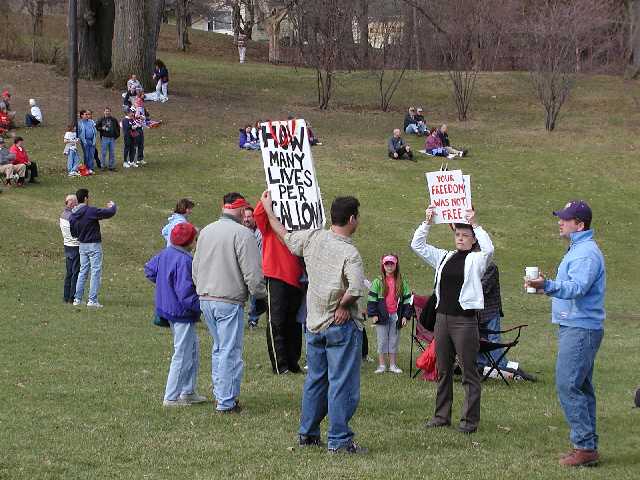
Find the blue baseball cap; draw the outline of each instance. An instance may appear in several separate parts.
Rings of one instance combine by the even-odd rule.
[[[592,210],[586,202],[582,200],[573,200],[567,203],[563,209],[553,212],[553,215],[565,220],[569,220],[574,219],[585,222],[590,223],[592,219]]]

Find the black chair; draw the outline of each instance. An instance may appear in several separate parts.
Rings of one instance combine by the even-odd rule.
[[[480,336],[481,334],[479,353],[481,353],[487,361],[490,368],[484,375],[482,381],[485,381],[491,374],[495,370],[505,383],[510,386],[509,382],[505,378],[499,366],[500,363],[507,354],[509,350],[518,344],[522,329],[527,327],[529,325],[523,324],[505,330],[497,331],[480,328]],[[502,334],[511,332],[517,330],[517,334],[513,340],[507,343],[499,343],[490,341],[484,336],[494,334]],[[503,349],[502,354],[496,359],[489,353],[499,349]]]

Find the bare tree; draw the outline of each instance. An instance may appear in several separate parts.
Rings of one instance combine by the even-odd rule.
[[[354,14],[353,2],[349,0],[299,0],[294,9],[294,15],[301,19],[298,23],[303,26],[303,37],[299,47],[306,62],[316,70],[318,101],[319,109],[328,109],[334,86],[335,72],[340,66],[340,60],[346,61],[350,56],[353,60],[354,52],[350,51],[350,55],[346,54],[346,47],[353,47],[353,38],[352,30]],[[345,40],[347,36],[351,36],[351,43]]]
[[[54,3],[54,0],[22,0],[22,7],[29,15],[31,19],[31,32],[32,36],[31,49],[31,61],[34,62],[38,61],[37,54],[38,48],[43,32],[44,12],[45,6],[50,3]]]
[[[555,129],[560,111],[570,94],[576,79],[576,71],[580,69],[580,52],[583,45],[597,43],[601,49],[606,49],[611,40],[610,36],[612,19],[619,13],[614,0],[576,0],[569,2],[558,0],[540,0],[525,13],[524,24],[526,34],[522,36],[528,62],[531,82],[536,96],[545,109],[545,129],[550,132]]]
[[[369,52],[370,48],[369,41],[369,0],[358,0],[358,15],[357,19],[359,43],[359,58],[361,68],[367,68],[369,65]]]
[[[640,0],[626,0],[627,13],[627,17],[629,20],[629,37],[628,44],[629,56],[630,58],[626,73],[627,78],[637,78],[640,74]]]
[[[371,63],[374,68],[378,81],[378,89],[380,97],[380,107],[382,111],[388,111],[393,97],[398,88],[411,61],[411,52],[407,50],[401,41],[403,25],[401,16],[396,16],[389,18],[376,18],[375,23],[373,48],[376,54]]]
[[[143,84],[149,88],[153,83],[151,77],[156,56],[157,45],[164,4],[164,0],[115,0],[115,17],[112,67],[107,83],[123,87],[130,74],[136,74]]]
[[[260,0],[256,3],[258,14],[258,23],[262,24],[268,36],[269,46],[269,62],[277,64],[281,62],[280,49],[280,34],[282,21],[286,18],[290,11],[296,4],[296,0],[283,1],[273,0]]]
[[[185,52],[189,43],[188,34],[188,28],[190,12],[190,0],[175,0],[176,33],[177,37],[177,48],[182,51]]]

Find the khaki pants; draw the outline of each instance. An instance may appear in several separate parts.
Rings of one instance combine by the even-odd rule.
[[[438,313],[434,331],[436,344],[436,360],[439,377],[436,400],[436,407],[433,422],[440,424],[450,424],[453,396],[453,376],[456,353],[461,364],[462,374],[462,385],[465,391],[460,427],[473,429],[478,427],[480,416],[481,382],[476,363],[476,359],[479,348],[479,329],[476,317],[466,317]]]
[[[26,170],[26,165],[22,164],[16,165],[9,164],[5,165],[0,165],[0,173],[5,175],[7,183],[12,179],[14,173],[17,173],[19,177],[24,178]]]

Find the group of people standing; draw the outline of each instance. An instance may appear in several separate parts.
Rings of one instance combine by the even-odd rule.
[[[328,415],[328,451],[363,454],[367,450],[354,442],[349,422],[359,403],[363,313],[357,302],[368,294],[368,311],[378,332],[380,371],[397,369],[394,346],[397,342],[397,329],[410,315],[410,288],[400,273],[398,256],[386,253],[380,260],[381,274],[367,290],[362,259],[351,239],[359,224],[359,202],[353,197],[337,197],[331,205],[331,229],[287,232],[272,211],[271,197],[267,190],[254,210],[240,193],[225,194],[221,218],[202,229],[192,258],[190,251],[198,231],[185,221],[174,225],[170,235],[171,243],[144,268],[148,277],[156,283],[156,312],[168,320],[174,334],[174,351],[163,405],[182,406],[207,401],[197,393],[197,337],[193,325],[202,313],[214,341],[212,356],[212,378],[217,411],[226,413],[242,411],[239,399],[243,368],[242,354],[244,305],[251,295],[259,302],[266,300],[270,316],[267,337],[274,374],[297,372],[300,353],[286,348],[293,332],[300,305],[306,302],[305,328],[307,372],[303,392],[298,444],[302,446],[321,446],[320,421]],[[560,235],[569,241],[569,250],[559,266],[557,279],[528,279],[526,285],[552,297],[552,320],[559,325],[559,348],[556,381],[561,405],[571,429],[572,450],[559,461],[566,466],[593,465],[599,461],[598,440],[595,428],[595,397],[592,380],[593,366],[603,332],[605,279],[604,260],[593,238],[590,209],[584,201],[574,201],[554,213],[559,218]],[[465,398],[458,430],[469,435],[477,430],[480,420],[481,383],[477,365],[479,342],[478,313],[485,309],[483,278],[491,266],[494,248],[488,233],[479,225],[474,210],[467,211],[465,224],[453,224],[454,250],[442,249],[428,243],[434,209],[430,206],[423,223],[415,230],[411,246],[415,253],[435,270],[436,323],[434,331],[439,375],[434,416],[426,424],[427,429],[451,426],[454,363],[460,364]],[[263,256],[252,229],[242,224],[249,209],[261,234]]]

